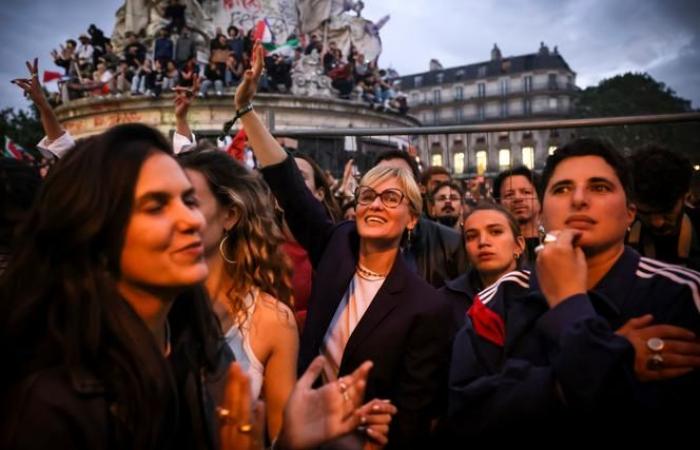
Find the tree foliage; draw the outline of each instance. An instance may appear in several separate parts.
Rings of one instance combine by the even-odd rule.
[[[674,90],[645,73],[627,73],[601,81],[596,87],[589,87],[582,91],[578,99],[576,108],[578,117],[600,117],[679,113],[692,112],[691,102],[678,96]],[[680,124],[642,125],[592,128],[581,130],[581,134],[594,135],[609,139],[619,148],[629,154],[633,149],[654,142],[685,154],[697,162],[700,158],[697,151],[700,147],[700,137],[696,131],[698,123],[690,122]]]
[[[43,133],[42,126],[36,110],[33,106],[29,111],[21,110],[16,111],[12,108],[7,108],[0,111],[0,136],[8,137],[22,147],[26,149],[34,149],[42,137]]]

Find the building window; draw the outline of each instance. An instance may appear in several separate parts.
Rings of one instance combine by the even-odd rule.
[[[549,100],[548,105],[549,103],[549,109],[552,110],[556,110],[558,105],[557,98],[555,97],[550,97]]]
[[[478,69],[478,77],[481,78],[486,77],[487,66],[480,66]]]
[[[478,111],[478,119],[481,120],[485,120],[485,107],[483,104],[479,104],[477,107]]]
[[[500,113],[501,117],[507,117],[508,115],[508,102],[504,100],[500,102]]]
[[[530,146],[526,146],[522,148],[522,161],[523,165],[524,165],[530,169],[534,168],[535,157],[534,152],[534,148]]]
[[[509,149],[500,149],[498,153],[499,169],[501,171],[509,169],[511,164],[510,157],[510,153],[511,153]]]
[[[532,90],[532,76],[525,76],[524,79],[524,91],[527,92],[531,92]]]
[[[478,175],[482,175],[486,172],[488,160],[487,156],[487,152],[485,150],[481,150],[476,152],[476,167]]]
[[[455,78],[457,80],[461,80],[464,76],[464,70],[462,69],[460,69],[456,71]]]
[[[453,159],[453,165],[454,171],[456,174],[460,174],[464,173],[465,163],[465,153],[463,152],[459,152],[454,154]]]
[[[436,76],[436,80],[438,84],[442,84],[444,80],[444,73],[438,73]]]
[[[433,91],[433,100],[434,104],[440,104],[441,102],[441,91],[438,89],[437,89]]]
[[[550,145],[548,148],[548,155],[552,155],[557,150],[557,146],[554,145]]]
[[[427,112],[423,112],[422,115],[422,119],[423,123],[428,123],[429,119],[429,116]]]
[[[414,77],[414,85],[417,89],[418,88],[422,86],[422,76],[420,75]]]
[[[463,100],[464,95],[464,91],[462,86],[455,86],[454,91],[454,100],[459,101]]]
[[[434,124],[438,124],[440,121],[440,110],[434,110],[433,113],[433,122]]]
[[[485,97],[485,83],[478,83],[477,87],[478,89],[478,97],[482,98]]]
[[[566,79],[567,81],[567,89],[571,90],[572,88],[573,90],[573,78],[571,75],[567,75]]]
[[[455,107],[455,119],[458,123],[463,121],[463,110],[461,107],[457,107],[456,109]]]
[[[532,113],[532,104],[531,99],[527,98],[525,98],[523,104],[523,111],[524,115],[531,115]]]
[[[420,100],[419,94],[417,92],[413,92],[411,95],[411,102],[412,106],[415,106],[419,104]]]
[[[501,93],[502,96],[506,96],[508,94],[509,88],[509,80],[507,79],[502,79],[500,83]]]
[[[558,88],[557,79],[556,74],[548,74],[548,88],[551,90],[557,90]]]
[[[431,156],[431,166],[442,166],[443,164],[443,158],[441,153],[433,153]]]

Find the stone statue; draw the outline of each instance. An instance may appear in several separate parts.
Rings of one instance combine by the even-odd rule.
[[[328,76],[324,75],[320,55],[314,50],[311,54],[302,56],[295,64],[291,71],[292,81],[291,91],[293,95],[333,98],[338,97],[331,85],[331,80]]]

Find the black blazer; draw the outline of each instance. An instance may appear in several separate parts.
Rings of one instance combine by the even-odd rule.
[[[400,412],[393,419],[390,429],[388,448],[428,448],[430,420],[442,412],[451,342],[455,329],[451,307],[430,285],[409,270],[401,255],[397,257],[385,281],[350,337],[345,349],[339,372],[340,376],[350,373],[366,360],[370,360],[375,364],[369,376],[365,400],[376,398],[390,399]],[[302,373],[319,353],[326,332],[355,272],[360,242],[355,223],[345,222],[335,225],[327,217],[321,204],[309,192],[291,157],[283,162],[261,170],[285,212],[287,222],[295,237],[308,251],[315,270],[315,274],[304,331],[301,340],[298,372]]]

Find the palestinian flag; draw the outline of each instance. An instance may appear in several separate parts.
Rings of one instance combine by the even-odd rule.
[[[274,47],[274,49],[270,50],[268,54],[278,54],[281,56],[289,58],[293,57],[295,49],[300,46],[300,42],[298,38],[293,38],[288,40],[283,44],[279,46]]]
[[[4,147],[3,156],[19,160],[28,159],[34,159],[28,153],[8,137],[5,137],[5,143]]]
[[[275,48],[274,39],[274,35],[272,31],[266,18],[258,21],[255,27],[255,30],[253,36],[255,40],[260,40],[266,50],[272,50]]]

